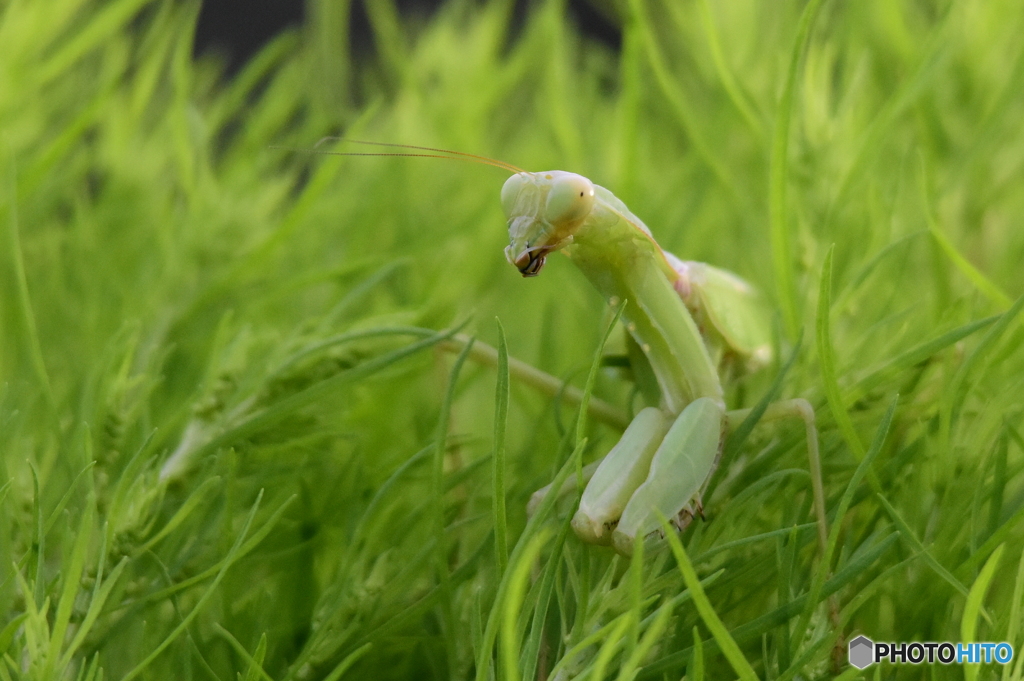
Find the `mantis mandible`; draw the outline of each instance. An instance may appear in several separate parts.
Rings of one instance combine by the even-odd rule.
[[[563,171],[528,172],[505,162],[473,154],[423,146],[345,140],[350,142],[415,150],[419,153],[325,152],[349,156],[410,156],[474,161],[512,172],[500,192],[510,236],[505,258],[525,277],[537,277],[551,252],[563,251],[613,307],[627,301],[622,316],[628,333],[630,361],[648,406],[635,415],[610,453],[584,470],[585,487],[571,525],[584,542],[612,546],[622,554],[631,554],[636,539],[660,534],[662,516],[681,530],[697,515],[703,515],[702,496],[717,467],[728,432],[750,413],[749,409],[727,411],[722,383],[730,372],[759,369],[771,360],[767,323],[758,291],[734,274],[704,263],[683,261],[660,247],[648,227],[611,192],[579,174]],[[799,418],[805,427],[819,544],[824,548],[828,536],[814,410],[806,400],[799,398],[770,403],[762,420]],[[549,389],[559,381],[523,364],[520,373],[535,386]],[[533,494],[530,511],[551,491],[550,485]],[[494,363],[483,351],[477,359]]]

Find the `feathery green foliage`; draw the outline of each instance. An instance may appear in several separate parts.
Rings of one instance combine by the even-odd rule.
[[[348,32],[350,1],[309,0],[308,25],[279,36],[233,77],[214,59],[191,56],[199,3],[164,0],[0,1],[0,679],[298,679],[717,678],[734,674],[717,641],[729,640],[731,661],[767,680],[833,675],[833,648],[861,632],[877,640],[1020,640],[1024,534],[1024,325],[1021,321],[1024,249],[1024,15],[1014,0],[859,1],[593,0],[623,32],[620,52],[579,36],[563,0],[535,0],[520,18],[510,0],[452,0],[430,19],[407,24],[390,0],[365,0],[376,56],[353,57]],[[505,175],[493,167],[430,159],[327,156],[292,151],[336,136],[449,148],[492,156],[528,169],[577,171],[616,192],[672,252],[733,270],[773,297],[777,358],[791,358],[798,329],[817,329],[774,388],[782,363],[729,385],[730,407],[752,407],[769,391],[807,399],[817,408],[828,511],[838,517],[823,567],[814,530],[802,428],[795,424],[759,425],[728,451],[699,520],[680,537],[695,574],[684,581],[669,550],[649,546],[633,564],[578,541],[567,528],[570,498],[525,517],[530,493],[607,451],[619,433],[515,382],[495,428],[495,372],[470,361],[453,374],[449,340],[460,328],[493,345],[499,317],[510,354],[581,387],[612,312],[568,261],[553,254],[539,279],[524,281],[502,257],[507,235],[497,196]],[[631,384],[610,367],[595,374],[593,396],[630,410]],[[961,668],[901,668],[900,677],[961,678]],[[867,459],[850,449],[889,427]],[[970,678],[1020,677],[984,666]],[[687,588],[696,576],[703,591],[699,613]]]

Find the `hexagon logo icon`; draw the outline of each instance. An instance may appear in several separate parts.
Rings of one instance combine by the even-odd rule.
[[[858,669],[863,669],[869,666],[873,661],[873,641],[862,635],[850,641],[848,648],[848,657],[850,664]]]

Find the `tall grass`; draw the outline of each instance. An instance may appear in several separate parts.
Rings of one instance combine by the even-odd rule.
[[[520,23],[509,1],[452,1],[428,22],[406,26],[389,0],[366,0],[377,56],[362,61],[349,55],[349,2],[311,0],[309,25],[281,36],[230,79],[215,60],[191,58],[198,3],[157,0],[5,0],[0,15],[0,679],[679,678],[821,678],[845,668],[844,641],[861,632],[876,640],[1005,640],[1020,646],[1024,494],[1022,306],[1024,246],[1024,15],[1013,0],[895,2],[644,0],[610,3],[622,26],[622,52],[580,38],[559,0],[534,1]],[[676,546],[627,561],[575,540],[562,507],[549,506],[528,525],[525,504],[533,491],[607,451],[619,433],[591,418],[577,439],[573,408],[510,380],[508,406],[495,410],[496,372],[469,360],[455,373],[447,339],[457,330],[496,345],[500,318],[510,354],[582,387],[612,312],[564,258],[552,256],[541,277],[523,281],[501,255],[507,238],[497,196],[505,174],[483,165],[424,159],[317,156],[290,151],[334,135],[480,152],[527,168],[576,170],[617,193],[672,252],[738,271],[772,298],[778,358],[796,355],[780,393],[809,399],[817,409],[832,534],[827,565],[818,551],[801,427],[760,426],[721,466],[699,521]],[[729,388],[732,406],[755,405],[782,369],[780,363]],[[598,373],[593,394],[624,408],[637,405],[628,382],[609,368]],[[961,678],[962,667],[900,668],[899,677]],[[967,670],[969,678],[1019,677],[1018,666]],[[622,352],[617,332],[604,353]]]

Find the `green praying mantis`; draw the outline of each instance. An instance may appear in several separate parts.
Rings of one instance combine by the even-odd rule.
[[[723,397],[723,371],[760,368],[771,359],[767,323],[757,290],[732,273],[701,263],[683,261],[660,248],[648,227],[609,191],[580,175],[563,171],[528,172],[512,168],[515,172],[502,187],[501,200],[510,233],[506,257],[526,278],[538,275],[551,251],[563,251],[613,307],[627,300],[622,316],[629,335],[630,361],[638,378],[649,406],[638,412],[612,450],[588,471],[589,479],[571,524],[582,541],[613,546],[619,553],[630,554],[637,538],[658,535],[663,517],[682,530],[702,509],[702,495],[717,468],[727,434],[750,410],[727,411]],[[764,419],[799,418],[805,423],[819,541],[824,544],[827,532],[814,411],[805,399],[793,399],[769,404]],[[552,491],[549,486],[534,494],[531,508]]]
[[[563,171],[529,172],[505,162],[473,154],[430,147],[346,139],[341,141],[412,150],[386,153],[318,152],[346,156],[406,156],[463,160],[494,166],[511,173],[500,193],[509,235],[506,258],[525,277],[537,277],[551,252],[563,251],[614,308],[625,302],[622,316],[627,332],[627,348],[632,371],[647,404],[626,426],[620,440],[603,458],[583,469],[584,489],[571,526],[584,542],[611,546],[621,553],[631,555],[636,540],[660,536],[663,517],[681,531],[703,510],[702,497],[718,465],[728,433],[750,414],[751,409],[726,410],[723,383],[738,372],[752,371],[767,365],[772,357],[767,316],[759,292],[735,274],[704,263],[681,260],[659,246],[648,227],[611,192],[579,174]],[[804,422],[819,544],[826,545],[827,529],[814,408],[801,398],[770,403],[761,417],[763,422],[796,417]],[[513,375],[551,394],[562,393],[561,381],[513,358],[509,363]],[[548,486],[536,492],[527,507],[531,513],[547,495],[572,492],[571,482],[557,491]],[[478,343],[471,354],[478,360],[494,365],[497,351]],[[590,408],[607,417],[614,408],[595,399]],[[454,338],[452,347],[466,346],[470,339]]]

